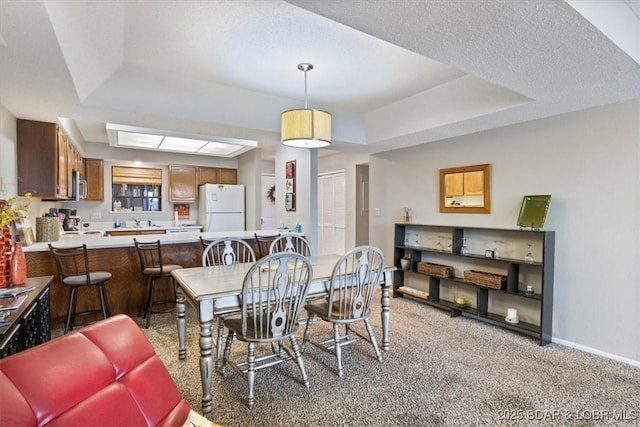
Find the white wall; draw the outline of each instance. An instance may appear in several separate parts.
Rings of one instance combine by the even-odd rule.
[[[640,209],[640,99],[628,102],[549,118],[373,156],[370,161],[371,209],[381,209],[381,217],[371,217],[370,234],[371,244],[381,247],[389,260],[393,253],[393,223],[401,221],[401,206],[412,206],[414,223],[514,228],[523,194],[552,194],[552,199],[545,229],[556,231],[556,243],[553,335],[554,339],[640,362]],[[492,164],[492,214],[440,214],[438,202],[438,170],[443,168],[484,163]]]
[[[0,199],[7,199],[17,194],[17,183],[16,130],[17,124],[14,116],[0,104]]]
[[[261,170],[262,162],[260,149],[255,149],[238,156],[238,178],[237,183],[245,186],[245,226],[247,230],[259,230],[261,221]]]
[[[291,228],[300,223],[302,231],[310,242],[312,253],[317,253],[317,186],[318,156],[317,149],[296,148],[284,146],[280,144],[276,151],[275,169],[276,189],[276,212],[278,225],[282,222],[284,226]],[[296,161],[295,201],[296,205],[296,211],[285,211],[285,163],[292,160]]]

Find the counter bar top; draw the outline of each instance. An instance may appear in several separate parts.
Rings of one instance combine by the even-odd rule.
[[[165,228],[158,228],[158,231],[163,231],[163,233],[155,234],[147,234],[136,236],[104,236],[88,234],[63,234],[58,241],[50,242],[54,247],[77,246],[86,244],[88,249],[97,249],[130,247],[134,246],[133,237],[146,242],[160,240],[162,244],[173,244],[198,242],[200,237],[210,240],[228,237],[232,238],[247,239],[254,239],[254,234],[269,236],[276,234],[286,235],[287,234],[303,236],[303,234],[294,232],[273,230],[255,230],[220,232],[199,232],[184,231],[177,233],[170,233],[164,234]],[[23,247],[24,252],[34,252],[49,251],[48,242],[37,242],[32,245]],[[135,228],[123,228],[114,230],[128,230],[135,231]],[[149,228],[139,228],[148,232]]]

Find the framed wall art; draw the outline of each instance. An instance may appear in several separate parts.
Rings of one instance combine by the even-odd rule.
[[[296,161],[287,161],[285,165],[285,207],[286,211],[296,211],[296,205],[295,201],[296,191]]]
[[[487,214],[491,212],[491,200],[490,196],[491,184],[491,164],[476,165],[444,169],[440,169],[440,213],[480,213]]]
[[[532,230],[539,230],[543,228],[546,218],[551,199],[551,195],[525,195],[523,198],[517,222],[517,225],[522,229],[530,228]]]

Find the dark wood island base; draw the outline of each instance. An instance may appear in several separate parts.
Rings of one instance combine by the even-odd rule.
[[[134,246],[89,249],[89,259],[91,271],[100,270],[111,272],[112,277],[106,284],[106,293],[112,314],[123,313],[133,317],[143,316],[147,289],[147,279],[142,276],[137,253]],[[57,269],[52,254],[48,251],[25,252],[27,263],[27,271],[28,277],[46,276],[54,275],[50,288],[51,308],[51,329],[62,328],[66,319],[69,304],[70,288],[60,284]],[[189,243],[178,243],[163,245],[163,258],[166,262],[179,264],[185,267],[193,267],[201,265],[202,246],[199,241]],[[81,289],[78,293],[77,311],[99,307],[99,298],[97,289]],[[169,299],[169,286],[159,286],[157,299]],[[161,295],[160,292],[166,290],[167,295]],[[96,320],[101,317],[97,315]]]

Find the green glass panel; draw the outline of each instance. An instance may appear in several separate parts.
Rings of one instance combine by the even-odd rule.
[[[522,228],[541,229],[544,225],[551,198],[551,195],[530,195],[525,197],[524,195],[518,219],[517,225]]]

